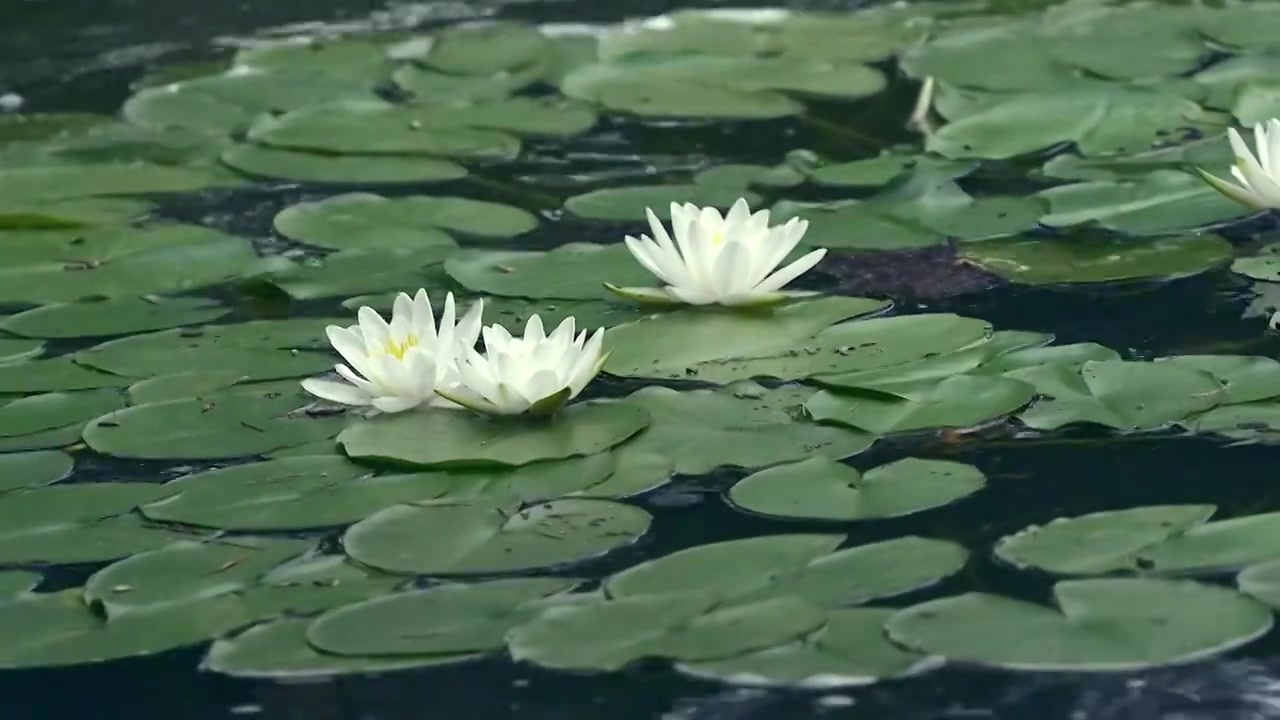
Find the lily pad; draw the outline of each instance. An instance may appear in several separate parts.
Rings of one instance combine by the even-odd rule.
[[[306,635],[311,619],[284,619],[255,626],[235,636],[216,639],[201,664],[201,669],[237,678],[286,680],[325,677],[350,674],[379,673],[409,668],[425,667],[463,662],[476,658],[476,654],[439,655],[426,657],[374,658],[343,657],[320,652],[307,642]]]
[[[1240,572],[1235,580],[1240,590],[1273,608],[1280,608],[1280,561],[1270,561],[1251,566]]]
[[[489,418],[462,411],[423,413],[404,413],[364,420],[343,431],[337,441],[349,456],[358,460],[431,468],[464,467],[513,467],[541,460],[565,458],[599,453],[620,444],[649,425],[649,415],[643,408],[615,403],[584,403],[574,405],[550,418]],[[433,438],[433,443],[423,444],[423,437]]]
[[[252,290],[264,288],[281,293],[295,300],[306,300],[382,291],[392,288],[409,289],[437,285],[440,274],[439,263],[454,252],[452,246],[438,245],[415,250],[406,248],[367,250],[351,250],[330,254],[321,259],[307,258],[297,262],[284,262],[251,279],[246,286]]]
[[[250,538],[227,538],[202,542],[181,541],[119,561],[93,574],[85,583],[84,594],[87,603],[101,603],[110,617],[158,606],[224,595],[243,589],[273,567],[306,550],[312,543],[299,540],[270,540]]]
[[[0,571],[0,601],[11,600],[23,596],[36,588],[42,581],[42,577],[37,573],[19,570],[12,570],[8,571]]]
[[[0,454],[0,492],[5,492],[49,485],[64,479],[70,475],[74,466],[74,459],[64,452],[53,450]]]
[[[163,299],[152,297],[135,298],[123,297],[114,299],[103,298],[47,305],[10,316],[0,323],[0,329],[26,337],[58,339],[128,334],[203,323],[218,319],[228,313],[229,309],[211,301],[197,298],[183,298]]]
[[[92,197],[174,193],[195,191],[226,183],[219,175],[204,170],[137,163],[78,163],[65,165],[51,165],[31,167],[7,167],[0,170],[0,196],[7,203],[38,200],[45,201]]]
[[[645,210],[652,210],[660,220],[670,221],[670,203],[692,203],[701,207],[711,207],[726,210],[741,197],[754,207],[762,198],[738,183],[693,182],[656,185],[642,185],[599,189],[573,196],[566,200],[564,208],[575,216],[588,219],[624,222],[638,222],[645,218]]]
[[[0,200],[0,229],[46,229],[73,228],[106,224],[123,224],[143,217],[155,207],[147,201],[122,198],[100,198],[93,197],[53,200],[20,201],[15,202]]]
[[[231,388],[247,378],[234,370],[228,371],[211,370],[182,372],[159,376],[130,385],[127,390],[131,405],[141,405],[183,399],[194,398]]]
[[[346,154],[338,155],[296,151],[245,143],[235,146],[222,154],[221,159],[227,166],[249,175],[304,182],[342,184],[392,184],[410,182],[435,182],[453,180],[466,176],[467,172],[464,167],[448,160],[416,156],[361,154]]]
[[[938,381],[930,380],[907,382],[881,388],[882,392],[850,394],[837,394],[826,391],[818,392],[805,403],[805,410],[815,421],[847,426],[878,435],[931,428],[971,428],[1015,412],[1029,403],[1036,394],[1036,389],[1026,382],[1002,376],[972,375],[957,375]]]
[[[87,421],[123,406],[125,402],[118,392],[111,390],[101,390],[70,393],[48,393],[24,397],[0,406],[0,447],[6,451],[67,446],[79,441],[81,429]]]
[[[864,298],[830,297],[795,302],[760,314],[697,309],[679,309],[647,317],[609,329],[608,344],[611,354],[604,367],[608,373],[625,376],[674,379],[694,379],[723,382],[760,376],[795,377],[839,371],[835,363],[854,362],[836,351],[849,344],[839,338],[846,332],[859,333],[859,326],[851,322],[833,326],[822,342],[815,339],[838,321],[883,310],[889,303]],[[817,349],[813,353],[797,352],[794,347],[808,345]],[[879,355],[874,348],[867,355]]]
[[[1037,194],[1049,203],[1049,213],[1038,222],[1049,227],[1067,227],[1088,223],[1129,235],[1138,235],[1188,231],[1213,225],[1255,213],[1254,211],[1224,196],[1199,178],[1186,172],[1171,170],[1155,170],[1135,180],[1088,182],[1051,188]]]
[[[1225,652],[1255,639],[1272,629],[1272,612],[1257,601],[1224,588],[1183,581],[1147,579],[1095,579],[1060,582],[1053,586],[1057,609],[983,593],[973,593],[926,602],[899,612],[886,623],[891,639],[905,647],[956,661],[973,662],[1018,670],[1113,672],[1190,662]]]
[[[635,541],[649,529],[650,515],[639,508],[603,500],[567,499],[534,505],[520,510],[513,506],[500,507],[487,503],[420,505],[396,505],[379,512],[350,527],[343,536],[343,547],[354,560],[390,572],[427,575],[507,572],[544,567],[593,558]]]
[[[958,571],[967,561],[967,551],[951,542],[911,536],[839,550],[834,550],[845,538],[839,535],[795,535],[774,535],[713,543],[683,550],[631,567],[608,578],[603,586],[610,598],[622,598],[679,593],[691,588],[725,602],[738,602],[793,595],[818,608],[829,608],[854,605],[904,594],[930,585]]]
[[[445,584],[423,590],[394,594],[330,611],[314,621],[306,633],[310,643],[321,651],[343,656],[388,657],[443,655],[490,651],[502,647],[506,633],[533,613],[521,607],[527,603],[567,590],[577,583],[576,579],[542,578],[524,578],[467,584]]]
[[[646,409],[653,418],[650,427],[625,446],[627,450],[665,457],[672,462],[677,474],[700,475],[727,465],[755,468],[801,459],[818,454],[840,459],[862,452],[872,444],[875,436],[845,428],[823,427],[798,421],[794,414],[813,391],[796,386],[786,386],[770,391],[754,386],[680,392],[659,386],[651,386],[632,393],[623,402]]]
[[[1220,403],[1225,405],[1254,402],[1280,396],[1280,363],[1270,358],[1257,356],[1211,355],[1185,355],[1160,358],[1156,362],[1169,362],[1210,373],[1224,385],[1224,391]]]
[[[967,245],[960,249],[961,256],[1013,282],[1035,285],[1177,278],[1197,274],[1228,262],[1233,255],[1232,245],[1212,234],[1139,239],[1089,236],[1044,239],[1009,239]]]
[[[115,457],[141,459],[221,459],[245,457],[334,437],[347,422],[343,417],[314,418],[292,412],[309,401],[300,388],[289,382],[289,392],[278,386],[234,388],[199,398],[182,399],[128,407],[97,418],[86,426],[83,433],[84,442],[95,451]]]
[[[1141,572],[1218,572],[1280,557],[1275,540],[1280,533],[1280,513],[1269,513],[1208,522],[1216,508],[1212,505],[1170,505],[1145,507],[1058,519],[1044,526],[1032,526],[1001,540],[995,550],[996,556],[1021,568],[1032,567],[1060,574],[1097,574],[1120,570],[1135,570]]]
[[[652,284],[653,275],[636,261],[623,244],[601,245],[582,243],[566,245],[546,252],[496,252],[477,251],[457,254],[444,262],[444,270],[454,281],[472,291],[491,295],[578,300],[609,298],[602,282],[625,286]]]
[[[796,687],[818,690],[866,685],[883,679],[913,675],[937,664],[923,655],[905,650],[890,642],[885,635],[884,624],[893,614],[894,610],[874,608],[850,608],[827,611],[827,626],[798,642],[726,659],[678,664],[677,669],[689,675],[731,683],[735,685]]]
[[[223,282],[251,271],[260,261],[249,242],[205,227],[170,224],[145,229],[126,227],[104,227],[75,231],[22,231],[6,234],[6,263],[0,277],[0,300],[37,303],[58,303],[96,296],[135,297],[143,294],[192,290]]]
[[[731,488],[727,496],[738,507],[748,511],[776,517],[848,521],[901,516],[948,504],[980,490],[985,484],[985,476],[973,466],[953,462],[908,458],[875,468],[864,475],[849,466],[821,456],[798,462],[774,467],[752,474]]]
[[[274,222],[277,232],[297,241],[333,249],[416,249],[455,245],[447,230],[488,238],[507,238],[527,232],[537,226],[537,218],[524,211],[513,207],[463,198],[418,196],[389,199],[366,193],[352,193],[330,197],[319,202],[302,203],[286,209],[277,215]]]
[[[1095,423],[1121,430],[1151,430],[1181,420],[1194,413],[1209,409],[1220,402],[1225,392],[1223,385],[1210,373],[1185,365],[1166,362],[1157,363],[1121,361],[1088,361],[1081,367],[1050,365],[1013,371],[1008,374],[1035,386],[1036,392],[1043,397],[1018,417],[1022,423],[1035,429],[1050,430],[1075,422]]]

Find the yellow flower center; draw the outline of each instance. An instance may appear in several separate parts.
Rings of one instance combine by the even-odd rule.
[[[418,338],[414,335],[410,335],[401,343],[397,343],[393,340],[389,340],[385,347],[385,351],[399,360],[403,360],[408,351],[418,345]]]
[[[712,234],[711,241],[713,245],[718,245],[724,242],[725,237],[723,231],[719,231]]]

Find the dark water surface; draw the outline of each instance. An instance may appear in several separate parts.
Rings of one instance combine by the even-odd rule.
[[[278,720],[434,719],[601,720],[763,720],[818,717],[910,720],[929,718],[1224,718],[1280,718],[1280,664],[1269,666],[1278,645],[1274,634],[1241,653],[1198,665],[1131,676],[1027,676],[950,668],[915,679],[836,693],[748,690],[686,679],[658,664],[602,677],[549,673],[503,660],[375,678],[287,685],[232,680],[195,670],[204,648],[72,670],[0,673],[0,720],[209,720],[244,717]],[[735,471],[695,484],[677,482],[640,501],[654,516],[654,527],[642,543],[581,569],[585,577],[600,577],[639,560],[700,543],[779,532],[846,531],[855,545],[910,533],[942,536],[976,548],[1048,517],[1151,504],[1215,502],[1225,515],[1280,509],[1280,488],[1263,489],[1274,473],[1275,451],[1264,447],[1223,448],[1222,441],[1154,436],[1127,438],[1076,430],[1028,442],[998,437],[912,447],[912,454],[976,463],[991,480],[981,503],[965,500],[916,518],[847,524],[769,522],[728,509],[719,493],[741,474]],[[152,68],[229,56],[215,41],[297,23],[321,22],[354,28],[412,27],[489,14],[548,21],[601,21],[656,14],[694,4],[653,0],[550,0],[509,4],[444,2],[394,5],[358,0],[0,0],[0,91],[21,94],[27,111],[115,111],[136,79]],[[619,121],[565,147],[534,147],[531,162],[456,184],[433,184],[430,191],[553,208],[571,191],[557,192],[556,179],[569,171],[608,170],[621,183],[649,172],[646,165],[695,168],[707,160],[776,163],[778,147],[801,147],[846,160],[872,156],[883,146],[913,139],[901,126],[915,91],[903,81],[893,91],[841,108],[820,107],[808,118],[740,126],[659,131]],[[954,312],[990,320],[996,327],[1056,333],[1059,343],[1093,341],[1132,357],[1215,352],[1276,356],[1280,344],[1258,318],[1240,320],[1248,300],[1246,287],[1224,270],[1161,285],[1076,292],[1000,288],[942,300],[899,297],[901,308]],[[300,192],[263,190],[171,208],[169,212],[251,236],[266,236],[276,210],[310,196]],[[1048,577],[1006,570],[978,554],[961,576],[928,593],[981,589],[1038,601],[1049,597]],[[159,470],[148,465],[100,463],[85,470],[142,476]],[[854,460],[862,468],[902,455],[887,441]],[[534,176],[543,198],[518,194],[506,180]],[[595,237],[554,237],[530,236],[532,247]],[[1269,227],[1255,223],[1234,238]],[[584,152],[613,159],[577,160]]]

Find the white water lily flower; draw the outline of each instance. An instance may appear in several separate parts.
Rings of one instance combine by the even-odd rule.
[[[1280,119],[1271,119],[1266,124],[1258,123],[1254,128],[1256,156],[1233,127],[1227,131],[1236,161],[1230,171],[1239,184],[1233,184],[1198,168],[1197,172],[1203,179],[1222,194],[1255,210],[1280,208]]]
[[[586,330],[575,336],[575,319],[567,318],[547,337],[539,315],[534,315],[527,321],[523,337],[515,338],[503,326],[495,325],[483,329],[485,351],[483,355],[469,347],[457,362],[461,383],[451,388],[437,388],[437,392],[455,403],[479,412],[497,415],[513,415],[525,413],[545,414],[554,412],[580,393],[599,372],[608,357],[607,353],[602,354],[603,329],[598,329],[588,340]]]
[[[644,302],[699,305],[756,306],[775,304],[802,293],[781,292],[781,288],[816,265],[827,254],[825,249],[814,250],[779,270],[774,270],[797,245],[808,228],[808,221],[794,218],[782,226],[769,227],[769,211],[764,209],[751,214],[746,199],[739,199],[723,218],[715,208],[673,203],[670,209],[674,241],[651,209],[646,211],[654,236],[626,237],[624,241],[634,257],[667,285],[663,288],[620,288],[606,283],[606,287],[619,295]]]
[[[302,381],[303,388],[317,397],[346,405],[371,406],[384,413],[400,412],[424,404],[453,405],[436,394],[437,387],[456,384],[458,380],[457,359],[465,350],[474,348],[480,332],[483,302],[477,301],[455,326],[455,303],[452,293],[447,295],[440,323],[437,327],[427,292],[420,289],[413,299],[401,292],[395,299],[390,324],[368,305],[358,310],[358,324],[346,328],[330,324],[325,330],[330,342],[347,363],[334,366],[345,382],[312,378]]]

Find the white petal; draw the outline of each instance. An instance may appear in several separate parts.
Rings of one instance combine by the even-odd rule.
[[[526,322],[523,339],[531,342],[538,343],[542,342],[546,337],[541,319],[538,314],[534,314]]]
[[[812,268],[826,255],[828,251],[824,248],[810,252],[767,278],[755,287],[755,291],[763,293],[776,291]]]
[[[1267,141],[1269,149],[1268,153],[1270,161],[1269,165],[1265,165],[1264,168],[1272,177],[1280,177],[1280,119],[1272,118],[1267,123]]]
[[[377,378],[376,365],[370,361],[366,349],[366,343],[360,333],[333,325],[326,327],[327,336],[331,344],[344,360],[357,372],[369,380],[376,382]]]
[[[717,298],[709,293],[707,290],[700,286],[695,287],[691,286],[670,286],[665,289],[671,296],[683,303],[693,305],[705,305],[717,302]]]
[[[406,293],[400,292],[393,302],[392,318],[388,328],[391,341],[397,345],[403,345],[414,334],[413,317],[413,301]]]
[[[774,228],[768,232],[757,248],[757,254],[753,259],[749,288],[757,285],[776,269],[795,248],[803,236],[808,224],[808,222],[794,218],[783,226]]]
[[[385,397],[374,398],[372,402],[373,406],[378,410],[387,414],[402,412],[417,407],[420,403],[419,399],[400,396],[389,396]]]
[[[345,380],[361,390],[371,395],[374,393],[374,384],[356,374],[347,365],[341,364],[335,365],[335,371]]]
[[[455,342],[462,347],[474,347],[478,341],[482,322],[484,300],[479,298],[469,309],[462,319],[458,322],[455,332]]]
[[[604,329],[602,328],[596,331],[587,342],[576,360],[568,378],[567,385],[572,391],[571,398],[576,397],[595,376],[599,371],[600,366],[599,362],[604,334]]]
[[[746,244],[739,242],[727,242],[717,257],[712,272],[714,279],[716,297],[723,297],[747,290],[750,286],[748,274],[752,259],[751,252]]]
[[[647,239],[638,239],[627,235],[624,239],[624,244],[632,255],[645,269],[665,283],[673,283],[674,281],[664,269],[660,263],[656,261],[654,256],[662,252]]]
[[[372,399],[368,394],[349,384],[314,378],[310,378],[300,382],[303,389],[309,393],[322,399],[346,405],[357,406],[369,405]]]
[[[433,311],[428,294],[425,289],[419,289],[415,295],[412,303],[411,322],[414,334],[418,337],[420,343],[428,347],[434,347],[436,339],[436,331]]]
[[[383,318],[372,308],[368,306],[363,306],[358,311],[357,315],[363,340],[365,345],[366,353],[371,354],[384,352],[390,340],[390,328]]]
[[[744,229],[746,224],[751,217],[751,213],[747,202],[745,198],[739,198],[732,206],[730,210],[725,217],[723,230],[727,238]]]
[[[1238,186],[1215,176],[1197,167],[1196,172],[1212,187],[1227,197],[1255,210],[1260,210],[1266,207],[1262,199],[1244,186]],[[1233,167],[1234,174],[1239,174],[1238,168]]]

